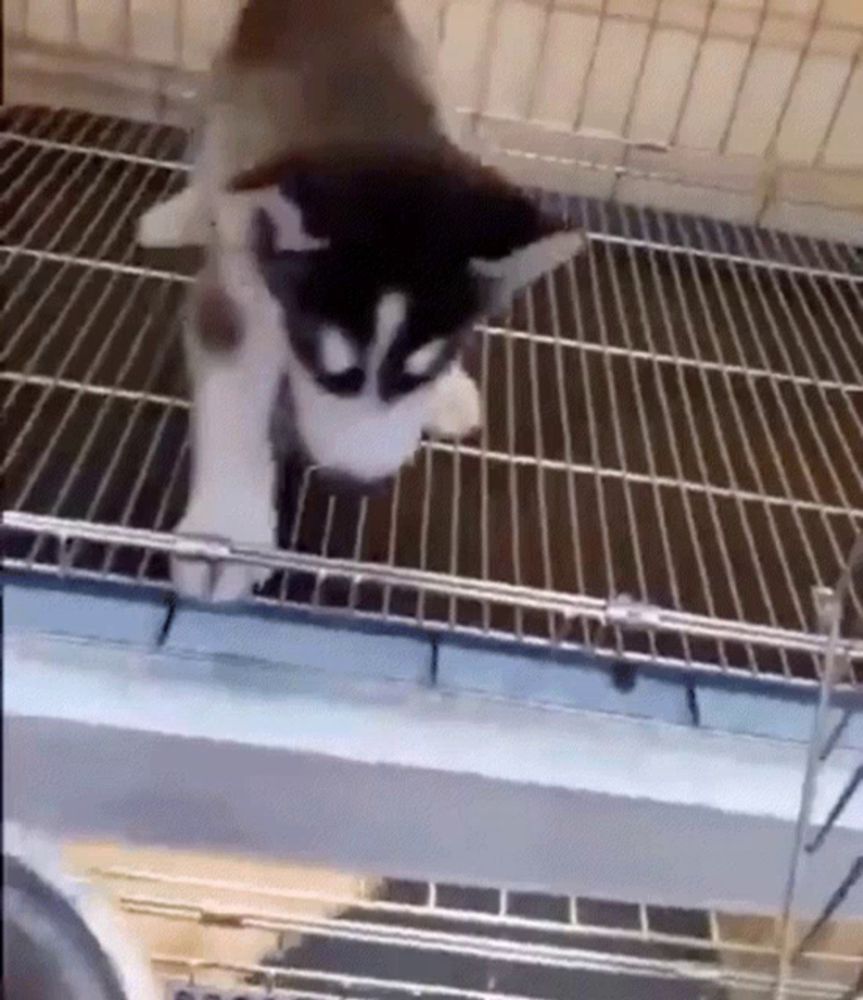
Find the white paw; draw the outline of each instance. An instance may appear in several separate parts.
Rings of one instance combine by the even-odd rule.
[[[143,214],[137,224],[137,241],[143,248],[175,248],[187,245],[194,245],[202,241],[202,235],[198,221],[195,217],[196,199],[192,188],[187,188],[165,201],[157,204]]]
[[[482,425],[482,411],[479,390],[472,378],[459,366],[455,366],[440,377],[434,388],[429,417],[425,429],[430,435],[448,438],[462,438],[474,433]]]
[[[215,504],[209,506],[196,501],[191,504],[187,513],[175,529],[175,533],[192,537],[266,548],[274,547],[276,530],[274,511],[269,503],[257,499],[247,504]],[[171,577],[177,592],[185,597],[216,602],[228,602],[241,600],[249,596],[256,587],[266,582],[274,571],[268,568],[245,564],[213,562],[174,556],[171,561]]]

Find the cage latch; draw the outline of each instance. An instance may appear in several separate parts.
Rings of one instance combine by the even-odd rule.
[[[642,630],[659,628],[662,623],[662,610],[657,606],[635,600],[631,595],[622,594],[608,600],[605,611],[607,625],[624,629]]]
[[[175,538],[173,554],[181,559],[194,559],[218,562],[230,560],[233,553],[232,546],[224,540],[215,536],[178,534]]]

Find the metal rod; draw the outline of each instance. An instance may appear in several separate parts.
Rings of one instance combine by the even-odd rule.
[[[813,839],[806,846],[807,852],[811,854],[817,852],[823,844],[858,788],[863,784],[863,765],[860,765],[856,770]],[[823,752],[820,756],[820,761],[824,760]]]
[[[797,890],[806,853],[805,849],[811,824],[831,699],[842,669],[841,628],[844,603],[851,588],[852,574],[863,557],[863,534],[852,549],[834,590],[824,595],[823,620],[827,641],[824,652],[824,667],[821,676],[817,706],[814,714],[791,857],[784,893],[778,938],[779,946],[779,963],[775,999],[782,1000],[789,996],[788,982],[796,956],[802,953],[806,945],[814,936],[815,928],[811,929],[795,949],[794,942],[794,908]],[[863,855],[852,866],[849,877],[831,898],[818,926],[824,922],[841,903],[850,887],[863,873]]]
[[[8,530],[32,532],[109,544],[144,548],[192,559],[294,569],[314,573],[321,571],[335,577],[375,580],[447,594],[452,589],[465,600],[489,600],[542,611],[552,610],[567,615],[584,614],[605,624],[620,621],[622,613],[634,625],[641,619],[654,628],[671,631],[682,629],[703,637],[748,641],[806,652],[822,653],[831,644],[825,637],[811,633],[722,619],[648,605],[622,608],[616,599],[605,600],[585,595],[562,594],[495,581],[481,581],[470,578],[453,579],[447,574],[336,559],[325,560],[316,555],[239,545],[122,526],[83,522],[16,511],[4,513],[4,527]],[[838,650],[844,657],[863,658],[863,639],[839,642]]]
[[[848,873],[841,883],[831,896],[819,917],[807,932],[796,948],[795,958],[806,954],[806,949],[809,943],[816,938],[822,929],[826,926],[842,904],[851,890],[863,877],[863,855],[860,855],[853,861]]]

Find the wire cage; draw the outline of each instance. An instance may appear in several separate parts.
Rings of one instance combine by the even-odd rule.
[[[851,858],[847,874],[826,898],[820,913],[815,921],[798,930],[794,925],[796,895],[800,880],[806,876],[807,859],[817,855],[863,782],[863,762],[857,767],[820,824],[813,822],[813,811],[821,771],[835,748],[837,739],[850,716],[850,710],[837,714],[831,712],[833,697],[840,680],[850,666],[841,649],[841,639],[863,633],[863,620],[857,598],[863,581],[863,536],[856,541],[834,588],[824,594],[820,615],[829,640],[820,685],[819,698],[813,721],[801,794],[798,818],[778,936],[778,983],[776,993],[778,1000],[793,995],[792,979],[795,971],[808,961],[811,947],[825,931],[847,897],[863,878],[863,853]],[[863,991],[863,968],[847,992],[852,996],[860,996]]]
[[[862,151],[855,111],[863,97],[861,57],[863,14],[855,0],[402,0],[402,5],[437,77],[446,105],[464,120],[464,137],[480,140],[485,154],[530,183],[592,196],[712,214],[853,240],[860,228]],[[13,37],[10,84],[13,101],[69,104],[151,120],[189,122],[183,107],[237,12],[238,0],[212,4],[201,0],[17,0],[7,5],[6,21]]]
[[[403,4],[467,144],[591,234],[588,252],[528,290],[507,314],[482,325],[470,365],[481,386],[486,422],[477,441],[427,441],[386,497],[331,497],[310,470],[283,475],[279,550],[259,550],[174,536],[188,476],[188,398],[182,375],[179,309],[197,262],[177,254],[145,255],[134,244],[134,225],[144,208],[185,185],[187,129],[200,77],[237,11],[237,0],[12,0],[5,9],[7,96],[0,125],[6,349],[1,381],[8,446],[2,460],[6,569],[168,590],[167,557],[176,552],[267,565],[275,572],[256,604],[591,656],[598,659],[747,679],[763,691],[856,695],[863,680],[863,579],[850,556],[863,532],[863,160],[863,6],[856,0],[408,0]],[[799,881],[861,781],[859,771],[821,827],[813,830],[812,789],[841,732],[825,707],[816,720],[780,939],[735,947],[718,913],[701,914],[682,925],[636,905],[618,922],[591,917],[591,901],[542,901],[541,912],[519,911],[511,894],[428,884],[342,902],[351,915],[311,923],[284,900],[222,912],[159,897],[145,871],[112,870],[99,876],[123,884],[122,905],[133,912],[274,935],[294,935],[443,952],[486,964],[466,985],[307,967],[292,977],[257,958],[239,969],[162,956],[182,999],[219,996],[220,981],[290,1000],[333,997],[546,998],[524,984],[523,966],[653,976],[665,998],[682,982],[704,997],[854,997],[861,994],[859,954],[822,952],[823,934],[863,870],[857,860],[813,927],[795,921]],[[595,947],[602,937],[625,942],[619,952]]]
[[[860,104],[862,13],[855,3],[657,3],[455,0],[405,6],[465,123],[465,136],[592,232],[590,253],[532,288],[507,315],[483,327],[473,366],[482,383],[487,421],[481,439],[456,445],[430,440],[387,498],[357,503],[326,497],[311,473],[283,484],[281,552],[254,553],[204,546],[204,556],[264,560],[281,573],[261,599],[429,627],[796,681],[815,679],[822,649],[813,594],[832,583],[863,522],[863,272],[853,244],[817,238],[822,229],[859,232],[863,158],[852,109]],[[199,71],[229,25],[237,4],[151,3],[29,0],[11,7],[10,94],[3,130],[8,362],[3,377],[11,439],[3,464],[8,490],[9,565],[126,580],[161,581],[187,476],[186,402],[177,343],[177,307],[194,263],[141,256],[133,242],[133,224],[143,208],[182,185],[185,175],[183,122]],[[823,202],[789,202],[792,177],[805,174]],[[745,225],[744,221],[804,222],[819,221],[796,233]],[[737,67],[723,104],[716,99],[718,64]],[[661,211],[706,202],[717,219]],[[614,70],[624,49],[630,79]],[[853,642],[854,679],[862,652]]]
[[[680,1000],[752,1000],[773,995],[778,954],[770,919],[713,910],[693,910],[515,890],[384,878],[366,879],[302,867],[243,866],[243,878],[230,876],[241,869],[236,860],[219,856],[188,856],[173,860],[163,852],[143,852],[84,843],[70,851],[76,869],[105,891],[150,950],[153,964],[171,1000],[262,1000],[419,997],[459,1000],[561,1000],[574,996]],[[861,966],[853,927],[834,924],[807,947],[807,961],[786,978],[787,1000],[850,997]]]

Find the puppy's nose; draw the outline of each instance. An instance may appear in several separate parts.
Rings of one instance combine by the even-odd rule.
[[[352,497],[373,497],[382,495],[389,491],[395,480],[394,475],[371,480],[360,479],[335,470],[320,469],[317,474],[317,481],[325,491],[333,494]]]

